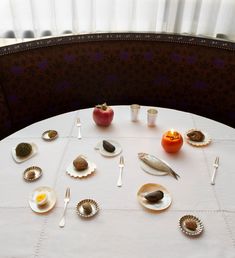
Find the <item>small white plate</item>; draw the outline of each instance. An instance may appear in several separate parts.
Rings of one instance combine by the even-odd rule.
[[[210,144],[210,143],[212,140],[210,136],[206,133],[200,130],[196,129],[191,129],[185,133],[185,137],[187,142],[191,145],[197,147],[202,147],[207,145]],[[195,131],[201,131],[204,135],[205,137],[203,141],[199,142],[190,140],[188,136],[186,135],[189,133],[193,131],[197,130]]]
[[[88,164],[88,168],[84,170],[80,171],[76,170],[73,164],[73,163],[72,161],[68,167],[67,167],[66,171],[69,176],[76,178],[80,178],[85,177],[93,173],[94,171],[95,173],[96,167],[95,163],[92,162],[86,159],[86,160]],[[83,158],[85,158],[84,155]]]
[[[142,206],[143,206],[148,209],[152,210],[157,211],[165,210],[166,209],[171,205],[172,199],[170,194],[166,188],[158,184],[150,183],[143,185],[139,190],[137,194],[138,200]],[[164,195],[163,199],[162,199],[156,203],[152,203],[148,201],[145,197],[145,195],[155,191],[156,191],[159,190],[163,192],[164,194]]]
[[[36,155],[36,154],[38,150],[38,149],[35,143],[30,143],[32,147],[32,149],[31,153],[27,156],[26,157],[22,157],[22,158],[17,156],[16,153],[16,147],[18,146],[13,147],[12,149],[12,153],[13,159],[16,161],[14,162],[21,163],[29,159],[35,155]]]
[[[159,176],[169,175],[168,174],[168,172],[165,172],[157,170],[149,166],[141,160],[138,161],[140,161],[140,165],[143,170],[148,173],[152,175]]]
[[[49,211],[55,206],[56,200],[56,196],[55,191],[51,188],[46,186],[42,186],[35,189],[29,197],[29,204],[32,210],[37,213],[45,213]],[[48,196],[48,203],[42,206],[38,206],[36,202],[35,201],[36,196],[41,192],[46,192]]]
[[[115,147],[115,151],[114,152],[110,152],[106,151],[103,147],[103,141],[99,142],[94,149],[99,150],[100,154],[106,157],[114,157],[118,155],[122,152],[122,149],[119,143],[115,141],[111,140],[106,140],[109,142]]]

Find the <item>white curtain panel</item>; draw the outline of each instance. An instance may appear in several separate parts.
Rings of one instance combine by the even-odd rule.
[[[46,36],[57,36],[65,34],[99,33],[100,32],[162,32],[188,34],[210,37],[217,37],[226,38],[231,40],[235,40],[235,0],[0,0],[0,38],[14,38],[24,40],[28,38],[38,38]]]

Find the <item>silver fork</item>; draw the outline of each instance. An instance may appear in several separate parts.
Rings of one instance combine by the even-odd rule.
[[[122,174],[124,166],[124,160],[123,156],[120,156],[119,167],[119,178],[118,176],[117,186],[120,187],[122,186]]]
[[[215,183],[216,172],[219,166],[219,157],[217,156],[213,165],[214,169],[211,181],[211,184],[214,185]]]
[[[65,225],[65,215],[68,203],[69,203],[70,199],[70,189],[69,186],[66,190],[65,196],[64,199],[64,208],[63,212],[59,225],[60,227],[64,227]]]
[[[76,124],[78,128],[78,139],[81,139],[82,138],[81,133],[81,123],[80,118],[77,118],[77,124]]]

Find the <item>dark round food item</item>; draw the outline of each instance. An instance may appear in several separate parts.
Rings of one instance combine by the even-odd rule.
[[[109,142],[105,140],[103,140],[103,148],[108,152],[113,153],[115,150],[115,146],[114,146]]]
[[[186,228],[190,230],[195,231],[197,227],[197,223],[196,222],[192,220],[189,220],[185,222],[185,224]]]
[[[200,131],[195,130],[190,132],[187,134],[187,135],[191,141],[200,142],[201,142],[205,139],[205,135]]]
[[[84,210],[84,212],[87,216],[88,215],[92,213],[92,207],[90,203],[86,202],[82,205],[82,206]]]
[[[164,197],[164,193],[162,191],[158,190],[153,192],[152,192],[145,195],[145,197],[149,202],[153,203],[157,203],[159,201]]]
[[[27,178],[32,180],[33,179],[35,178],[36,173],[33,171],[29,171],[27,175]]]
[[[16,156],[21,157],[27,157],[32,151],[32,146],[28,143],[22,143],[18,144],[15,151],[16,151]]]
[[[78,156],[73,162],[73,164],[76,170],[81,171],[82,171],[88,168],[88,163],[85,159],[80,156]]]

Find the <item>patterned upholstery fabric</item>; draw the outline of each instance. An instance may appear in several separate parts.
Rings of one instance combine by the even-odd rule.
[[[82,108],[94,106],[96,104],[106,102],[111,105],[137,103],[144,105],[172,108],[197,114],[220,121],[235,128],[235,92],[234,87],[235,75],[234,70],[235,62],[234,51],[195,44],[187,44],[176,42],[166,42],[150,40],[120,40],[102,40],[50,45],[11,53],[0,56],[0,80],[5,93],[11,114],[13,131],[23,127],[31,123],[57,114]]]

